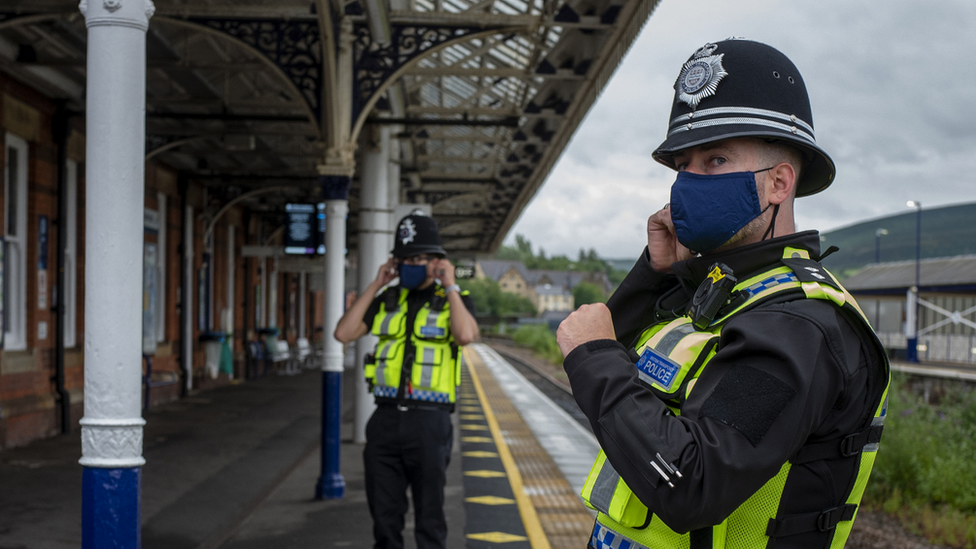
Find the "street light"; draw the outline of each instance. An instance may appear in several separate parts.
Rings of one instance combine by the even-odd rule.
[[[915,283],[913,287],[909,289],[907,296],[906,325],[906,335],[907,342],[906,357],[909,362],[918,362],[917,342],[918,324],[918,300],[920,284],[920,259],[921,237],[921,219],[922,205],[920,201],[911,200],[907,202],[906,206],[916,208],[916,253],[915,276]]]
[[[888,231],[884,228],[880,228],[876,230],[876,254],[875,263],[880,263],[880,251],[881,237],[888,235]]]

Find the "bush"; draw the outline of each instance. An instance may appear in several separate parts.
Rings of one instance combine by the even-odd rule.
[[[547,324],[532,324],[522,326],[513,332],[512,337],[513,341],[531,348],[539,357],[555,364],[561,364],[564,360],[557,344],[555,334],[549,330]]]
[[[913,393],[904,376],[894,374],[889,395],[889,408],[879,454],[864,497],[865,505],[880,508],[897,517],[934,542],[959,547],[976,545],[976,462],[973,458],[976,430],[976,394],[960,386],[949,390],[938,405],[927,405],[920,396]]]

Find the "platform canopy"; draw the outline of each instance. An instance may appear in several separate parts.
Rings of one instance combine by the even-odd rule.
[[[429,203],[449,251],[456,254],[487,254],[495,251],[543,182],[658,1],[652,0],[155,0],[148,36],[147,158],[154,158],[191,179],[205,183],[215,210],[251,189],[285,187],[244,201],[254,211],[283,216],[285,201],[320,201],[318,178],[324,164],[356,163],[373,128],[389,125],[400,142],[401,203]],[[84,110],[86,31],[77,0],[4,0],[0,6],[0,62],[9,73],[80,113]],[[349,225],[354,228],[358,211],[358,171],[353,170]],[[355,248],[356,231],[350,230],[349,248]]]

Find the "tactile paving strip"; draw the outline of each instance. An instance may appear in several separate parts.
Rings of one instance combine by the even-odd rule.
[[[538,442],[514,406],[476,353],[467,352],[465,357],[469,368],[473,369],[495,418],[505,443],[521,476],[524,493],[528,496],[549,543],[553,549],[578,549],[585,547],[593,527],[593,515],[584,505],[557,467],[554,461]]]

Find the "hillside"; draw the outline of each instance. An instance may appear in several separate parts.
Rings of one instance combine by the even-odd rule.
[[[885,262],[916,259],[916,212],[909,209],[906,213],[873,220],[827,232],[822,235],[822,250],[833,244],[841,249],[824,260],[824,265],[839,277],[844,278],[866,265],[875,262],[877,229],[886,229],[888,234],[880,239],[880,261]],[[972,203],[931,209],[923,209],[921,224],[921,258],[943,257],[976,253],[976,203]]]

